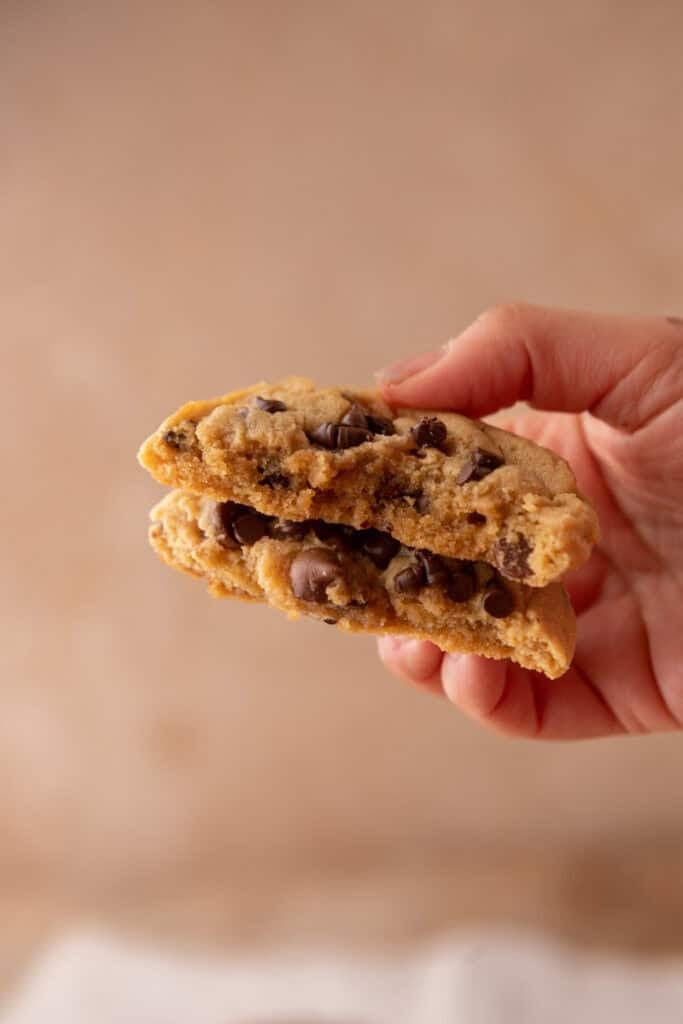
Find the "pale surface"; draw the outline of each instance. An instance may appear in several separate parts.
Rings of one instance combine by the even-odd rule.
[[[458,1022],[473,1024],[576,1024],[604,1024],[605,1020],[628,1024],[669,1024],[680,1019],[683,978],[675,965],[647,966],[625,958],[593,957],[523,934],[476,933],[426,945],[401,955],[360,958],[317,950],[300,954],[196,958],[129,945],[118,936],[86,932],[68,936],[45,953],[10,1008],[2,1024],[129,1024],[148,1024],[152,1021],[190,1021],[194,1024],[419,1024]]]
[[[463,904],[473,916],[533,914],[552,923],[575,911],[573,888],[553,873],[558,856],[572,879],[596,848],[617,851],[595,894],[583,902],[584,927],[608,940],[623,940],[621,908],[627,906],[634,944],[663,929],[671,944],[681,944],[681,907],[672,930],[662,878],[675,878],[681,864],[683,741],[678,737],[539,747],[485,736],[447,707],[387,678],[376,662],[372,643],[285,621],[261,608],[225,606],[159,564],[146,545],[147,510],[161,494],[133,458],[138,443],[179,402],[292,372],[363,385],[375,367],[448,338],[486,305],[507,298],[625,311],[682,312],[683,144],[681,121],[683,7],[582,1],[571,5],[480,3],[406,5],[401,3],[29,4],[9,0],[0,13],[0,318],[5,390],[0,764],[0,965],[6,978],[38,940],[78,907],[134,915],[147,905],[155,928],[202,940],[233,928],[237,937],[306,932],[301,899],[289,900],[288,878],[303,887],[351,865],[354,878],[404,879],[378,907],[370,890],[314,904],[329,911],[319,931],[363,937],[389,908],[405,934],[458,921]],[[498,866],[513,863],[537,878],[523,906],[505,901],[477,867],[493,843]],[[448,898],[448,876],[415,868],[435,857],[462,865],[463,903]],[[651,870],[656,895],[640,885],[643,850],[668,850],[670,876]],[[190,882],[204,886],[202,899],[184,895]],[[502,892],[516,893],[514,872]]]

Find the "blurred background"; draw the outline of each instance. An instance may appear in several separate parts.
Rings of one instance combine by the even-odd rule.
[[[180,403],[295,371],[328,383],[367,384],[374,368],[446,340],[492,303],[512,299],[617,311],[681,313],[683,216],[683,5],[673,2],[345,2],[118,3],[5,0],[0,8],[0,331],[4,386],[0,726],[0,990],[6,994],[48,943],[83,922],[183,950],[337,947],[391,950],[454,930],[488,926],[535,928],[586,947],[650,955],[683,951],[683,742],[675,736],[550,746],[485,735],[445,704],[388,678],[376,660],[373,643],[305,623],[293,626],[273,611],[210,600],[199,583],[164,569],[146,546],[147,512],[162,492],[135,464],[136,446]]]

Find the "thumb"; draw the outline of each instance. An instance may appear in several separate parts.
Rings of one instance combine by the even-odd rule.
[[[683,323],[674,317],[619,316],[559,311],[522,304],[496,307],[482,315],[439,353],[416,364],[417,370],[406,375],[404,361],[395,380],[391,370],[383,372],[382,388],[390,405],[449,409],[479,418],[523,399],[540,409],[568,412],[588,411],[622,430],[633,431],[644,425],[681,397],[683,374]]]

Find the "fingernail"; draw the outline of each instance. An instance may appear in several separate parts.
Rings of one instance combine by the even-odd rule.
[[[378,384],[387,385],[397,385],[410,377],[434,364],[444,353],[444,348],[440,348],[401,360],[394,364],[376,371],[375,376]]]

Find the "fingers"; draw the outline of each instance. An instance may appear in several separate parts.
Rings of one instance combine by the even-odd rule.
[[[559,311],[520,304],[498,307],[480,316],[434,360],[434,353],[414,371],[404,366],[397,381],[391,381],[391,371],[385,371],[384,391],[388,401],[395,405],[449,409],[478,417],[526,399],[538,408],[568,412],[588,411],[620,429],[634,431],[670,406],[678,398],[676,385],[683,362],[683,331],[664,317],[627,317]]]
[[[378,643],[380,657],[389,670],[412,684],[448,698],[459,710],[478,723],[508,736],[563,740],[611,735],[625,731],[600,693],[575,665],[559,680],[550,680],[505,661],[497,661],[474,655],[444,654],[431,643],[384,636]]]
[[[379,384],[390,383],[397,384],[401,381],[425,369],[440,358],[444,353],[443,347],[403,359],[388,368],[379,370],[375,375]]]
[[[395,674],[416,686],[427,689],[442,696],[440,668],[444,653],[432,643],[391,636],[386,636],[379,639],[378,646],[380,657],[386,667]]]
[[[551,681],[536,673],[529,672],[508,662],[496,661],[473,655],[445,655],[442,668],[442,685],[447,698],[467,715],[479,723],[509,736],[555,740],[566,740],[610,735],[623,731],[621,726],[598,693],[574,666],[560,679]]]
[[[559,680],[550,680],[505,661],[498,661],[474,655],[444,654],[432,643],[393,637],[382,637],[378,642],[380,657],[389,670],[412,684],[443,696],[474,721],[497,732],[514,737],[565,740],[611,735],[625,731],[623,725],[616,717],[600,692],[575,665]]]

